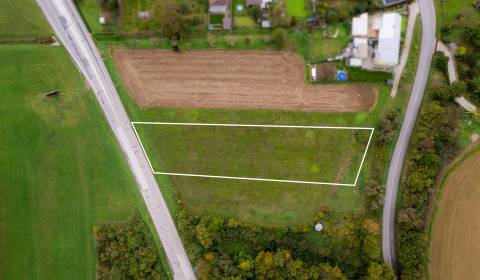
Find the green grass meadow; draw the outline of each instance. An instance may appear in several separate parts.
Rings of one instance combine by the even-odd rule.
[[[140,198],[136,193],[135,183],[119,147],[92,93],[87,90],[80,75],[63,49],[58,47],[17,45],[0,47],[0,96],[0,129],[2,131],[0,157],[0,279],[95,279],[95,250],[93,236],[93,226],[97,222],[128,219],[133,212]],[[42,94],[52,90],[61,90],[60,96],[48,98]]]
[[[321,181],[344,183],[353,183],[371,131],[356,131],[357,137],[350,130],[298,129],[195,127],[184,127],[153,125],[135,125],[138,131],[155,170],[170,172],[292,180]],[[170,177],[164,184],[172,184],[187,204],[197,214],[220,215],[239,219],[257,224],[283,226],[298,225],[311,219],[320,206],[326,206],[338,212],[361,211],[363,198],[358,188],[266,182],[184,177]]]
[[[9,41],[22,40],[32,40],[40,38],[45,38],[54,35],[50,29],[48,24],[41,11],[37,6],[35,0],[0,0],[0,41],[5,40]]]
[[[153,161],[153,166],[156,171],[224,176],[264,178],[272,179],[343,183],[350,184],[354,183],[357,172],[371,132],[370,130],[328,129],[245,127],[193,126],[137,124],[136,129],[140,135],[141,139],[147,139],[147,153]]]

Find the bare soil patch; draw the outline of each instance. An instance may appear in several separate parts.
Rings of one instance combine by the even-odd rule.
[[[367,111],[375,104],[379,89],[372,85],[355,85],[351,84],[335,85],[307,85],[304,80],[304,67],[302,61],[295,54],[287,52],[255,51],[231,51],[217,50],[195,51],[178,53],[162,50],[113,49],[112,54],[128,92],[139,105],[143,107],[206,108],[272,109],[298,111],[349,112]]]
[[[431,279],[480,279],[480,242],[479,236],[480,230],[480,187],[480,152],[477,152],[464,161],[457,169],[449,175],[439,205],[439,211],[436,215],[436,219],[433,228],[431,267]]]

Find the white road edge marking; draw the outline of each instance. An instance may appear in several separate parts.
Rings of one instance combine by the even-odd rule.
[[[151,122],[137,121],[131,123],[136,136],[140,143],[143,152],[150,166],[152,173],[157,175],[180,176],[190,177],[213,178],[221,179],[240,180],[271,182],[292,183],[302,184],[325,185],[341,186],[352,187],[356,187],[372,138],[375,130],[374,128],[360,127],[348,127],[326,126],[315,126],[293,125],[269,125],[247,124],[237,124],[215,123],[189,123],[167,122]],[[242,177],[211,175],[185,173],[163,172],[155,171],[148,156],[135,126],[136,124],[145,125],[161,125],[184,126],[211,126],[234,127],[255,127],[278,128],[291,128],[330,129],[353,130],[370,130],[371,132],[358,170],[353,184],[344,183],[295,180],[270,179],[264,178]]]

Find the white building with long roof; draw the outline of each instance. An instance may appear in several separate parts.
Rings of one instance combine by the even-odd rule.
[[[375,14],[371,15],[364,13],[352,19],[352,29],[351,33],[353,40],[347,51],[349,55],[349,65],[353,67],[361,67],[365,69],[391,71],[392,68],[399,63],[402,18],[400,14],[396,13]]]
[[[401,31],[402,17],[397,13],[387,13],[383,14],[381,27],[379,32],[378,45],[374,59],[374,64],[382,66],[396,66],[399,62],[400,45],[401,37]]]

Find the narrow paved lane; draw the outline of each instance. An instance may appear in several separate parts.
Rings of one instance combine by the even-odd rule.
[[[139,186],[140,191],[150,214],[167,256],[173,275],[175,279],[195,279],[194,273],[166,204],[156,182],[151,169],[142,151],[139,143],[135,135],[130,121],[99,53],[93,41],[76,8],[71,0],[36,0],[56,34],[67,50],[94,93],[122,149]]]
[[[418,0],[420,10],[422,25],[422,34],[420,55],[417,67],[417,71],[410,98],[398,140],[396,144],[390,164],[386,186],[385,202],[383,212],[382,235],[382,249],[385,262],[398,272],[398,268],[395,249],[395,222],[398,187],[400,180],[403,165],[410,140],[422,102],[427,82],[429,76],[432,57],[435,50],[436,41],[435,37],[436,25],[435,9],[433,0]]]

